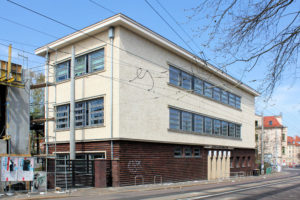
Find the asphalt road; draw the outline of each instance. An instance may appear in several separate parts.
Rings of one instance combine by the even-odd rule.
[[[77,200],[81,199],[88,200],[104,199],[111,200],[115,199],[132,200],[139,200],[141,199],[154,200],[185,199],[191,200],[202,199],[240,199],[244,200],[257,199],[263,199],[265,200],[270,199],[274,200],[278,199],[282,200],[287,199],[300,199],[300,169],[288,169],[288,174],[283,177],[277,177],[262,179],[264,178],[256,179],[248,179],[237,181],[209,184],[202,184],[185,187],[177,187],[166,189],[145,190],[127,191],[107,194],[92,192],[86,195],[75,196],[63,199],[68,199]]]

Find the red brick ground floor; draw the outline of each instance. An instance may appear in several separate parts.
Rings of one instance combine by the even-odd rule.
[[[197,180],[203,180],[207,179],[207,161],[208,151],[230,151],[231,159],[231,165],[230,172],[238,172],[242,171],[248,173],[255,167],[255,150],[251,149],[231,148],[230,150],[225,147],[215,148],[209,148],[199,145],[191,145],[173,144],[148,142],[126,141],[121,140],[119,141],[113,141],[113,161],[111,158],[111,141],[83,142],[76,143],[76,149],[77,155],[80,159],[85,155],[89,155],[84,158],[93,159],[100,158],[105,160],[106,176],[108,186],[122,186],[138,184],[148,184],[164,182],[173,182]],[[69,148],[69,144],[57,144],[56,149],[57,155],[67,155]],[[51,147],[48,151],[53,152],[55,148]],[[95,177],[99,177],[97,174]]]

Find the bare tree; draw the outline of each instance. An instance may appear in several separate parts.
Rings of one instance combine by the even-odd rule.
[[[197,7],[187,10],[189,13],[189,22],[199,22],[198,28],[194,30],[198,37],[204,37],[207,32],[208,38],[204,45],[206,47],[211,47],[216,52],[218,56],[223,55],[225,61],[221,65],[225,68],[236,63],[246,63],[245,72],[249,72],[259,64],[265,64],[268,69],[260,85],[259,90],[269,99],[282,77],[283,71],[288,69],[297,70],[298,55],[300,40],[300,2],[292,0],[202,0]]]

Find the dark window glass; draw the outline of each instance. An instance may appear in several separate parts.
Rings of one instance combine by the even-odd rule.
[[[188,147],[187,147],[184,149],[185,153],[185,157],[192,157],[192,148]]]
[[[231,123],[229,123],[229,136],[234,137],[235,135],[235,124]]]
[[[192,131],[192,114],[187,112],[182,112],[182,130],[187,131]]]
[[[213,98],[218,101],[222,100],[221,99],[221,89],[216,87],[214,87],[213,90]]]
[[[169,82],[174,85],[179,86],[181,86],[181,71],[171,66],[169,68]]]
[[[245,164],[246,160],[245,157],[242,157],[242,167],[246,167],[246,162]]]
[[[85,74],[86,72],[86,55],[85,55],[75,58],[75,76],[79,76]]]
[[[223,90],[222,91],[222,95],[221,99],[222,103],[226,104],[230,104],[228,102],[228,92],[227,92]]]
[[[169,124],[170,122],[169,126],[170,124],[170,129],[175,129],[179,130],[180,128],[180,111],[172,108],[169,109],[170,113],[170,120]]]
[[[90,121],[89,125],[94,125],[103,124],[104,122],[104,111],[103,102],[103,98],[100,99],[92,100],[88,102],[89,104],[89,123]]]
[[[221,121],[219,120],[214,120],[214,129],[213,133],[216,135],[220,135],[221,131]]]
[[[233,168],[233,157],[230,157],[230,168]]]
[[[205,117],[205,133],[208,134],[212,134],[212,119],[207,117]]]
[[[198,115],[194,115],[194,131],[198,133],[203,133],[203,116]]]
[[[62,129],[69,128],[69,105],[65,105],[61,106],[58,106],[56,112],[56,128],[58,129]]]
[[[201,157],[200,150],[200,148],[194,148],[194,157]]]
[[[179,148],[175,148],[174,153],[174,157],[182,157],[182,148],[178,147]]]
[[[182,87],[188,90],[191,90],[192,88],[192,76],[184,72],[181,72],[182,76]]]
[[[240,164],[239,161],[240,163],[239,157],[236,157],[235,163],[235,167],[238,168],[240,168]]]
[[[67,61],[62,63],[61,63],[57,65],[56,70],[56,81],[58,82],[69,79],[70,77],[69,71],[70,73],[69,65],[69,61]]]
[[[251,158],[252,157],[248,156],[247,166],[250,167],[251,167]]]
[[[235,101],[235,95],[234,95],[230,93],[229,94],[229,105],[235,107],[235,103],[236,99]]]
[[[212,92],[213,88],[212,84],[205,82],[204,83],[204,95],[208,97],[212,98]]]
[[[228,122],[226,122],[222,121],[222,135],[224,136],[228,136]]]
[[[203,81],[197,78],[194,78],[194,89],[195,93],[202,95],[203,95]]]
[[[104,69],[104,49],[102,49],[97,51],[96,51],[89,54],[88,53],[89,65],[89,72],[92,72]]]
[[[240,138],[241,136],[241,125],[236,125],[236,132],[235,136],[236,138]]]

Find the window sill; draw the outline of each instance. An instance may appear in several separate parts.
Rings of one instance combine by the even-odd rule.
[[[185,131],[173,129],[168,128],[167,130],[170,132],[180,133],[187,134],[202,136],[212,137],[214,138],[227,139],[241,141],[243,140],[241,138],[237,138],[228,136],[223,136],[210,134],[200,133],[193,132],[189,131]]]
[[[75,131],[78,130],[90,129],[97,128],[102,128],[106,126],[104,125],[98,125],[96,126],[97,125],[93,126],[79,127],[75,128]],[[56,132],[59,132],[70,131],[70,128],[65,128],[67,129],[56,129]]]
[[[178,89],[182,90],[186,92],[197,96],[202,97],[208,100],[210,100],[214,102],[218,103],[227,107],[234,109],[238,111],[242,111],[242,109],[237,108],[221,102],[222,101],[218,101],[212,98],[208,97],[207,96],[198,94],[193,91],[188,90],[184,88],[177,86],[168,82],[167,84],[172,87],[174,87]]]

